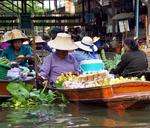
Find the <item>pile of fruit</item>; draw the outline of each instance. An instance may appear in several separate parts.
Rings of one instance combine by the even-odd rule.
[[[62,87],[65,81],[70,81],[78,79],[78,76],[73,72],[68,72],[64,74],[63,73],[56,79],[55,86],[58,88]]]
[[[120,83],[128,82],[135,81],[145,81],[145,79],[146,81],[145,76],[141,76],[141,78],[136,77],[126,78],[128,77],[125,78],[121,76],[120,77],[112,79],[107,78],[103,78],[105,79],[101,82],[103,83],[97,83],[101,86],[106,86],[115,84]]]
[[[145,77],[143,76],[140,78],[136,77],[126,78],[122,77],[122,76],[118,78],[111,78],[107,76],[96,77],[92,78],[91,77],[95,76],[93,75],[89,75],[89,74],[85,77],[81,76],[77,76],[70,74],[66,75],[62,74],[56,82],[56,87],[59,88],[71,89],[82,88],[99,87],[109,86],[114,84],[126,82],[136,81],[140,80],[141,81],[145,81]]]

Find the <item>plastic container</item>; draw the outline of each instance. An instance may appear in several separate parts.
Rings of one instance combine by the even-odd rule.
[[[102,60],[97,59],[93,59],[91,60],[83,60],[80,65],[80,68],[84,75],[85,74],[92,73],[96,73],[102,70],[104,70],[104,64]]]

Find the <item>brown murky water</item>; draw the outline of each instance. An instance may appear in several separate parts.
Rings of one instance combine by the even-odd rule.
[[[70,103],[67,107],[63,108],[58,106],[51,107],[45,106],[39,106],[34,108],[26,109],[16,109],[18,110],[12,109],[1,109],[0,114],[0,128],[82,128],[87,127],[91,128],[98,127],[115,127],[113,128],[123,127],[128,128],[126,127],[141,128],[149,128],[150,126],[150,108],[132,110],[122,111],[116,111],[109,109],[100,107],[100,105],[98,105]]]

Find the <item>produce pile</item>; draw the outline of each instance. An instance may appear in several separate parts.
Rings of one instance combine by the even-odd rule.
[[[63,73],[58,77],[55,83],[55,85],[57,88],[61,88],[63,85],[65,81],[75,80],[79,78],[78,77],[77,74],[76,76],[74,72],[68,72],[64,74]]]
[[[114,84],[126,82],[137,81],[145,81],[145,77],[143,76],[140,78],[136,77],[126,78],[122,77],[122,76],[118,78],[113,78],[110,74],[106,74],[103,72],[99,72],[101,73],[91,74],[77,76],[73,75],[69,74],[71,75],[67,75],[61,74],[63,75],[59,76],[56,82],[55,86],[58,88],[71,89],[84,88],[99,87],[110,86]]]
[[[13,82],[8,84],[7,89],[12,96],[11,97],[8,101],[3,103],[1,106],[4,107],[16,107],[14,108],[21,107],[25,107],[34,105],[43,104],[49,104],[53,103],[56,98],[56,96],[53,92],[49,90],[48,92],[45,92],[45,90],[37,90],[37,89],[33,87],[33,85],[22,83],[24,82],[17,83],[13,83]]]
[[[5,57],[0,57],[0,64],[3,65],[7,66],[11,66],[11,62]]]
[[[106,69],[110,71],[111,69],[115,68],[117,64],[121,61],[121,57],[123,54],[125,50],[124,49],[123,47],[121,50],[121,53],[120,54],[116,54],[113,59],[110,59],[106,58],[106,55],[104,49],[101,50],[101,57],[105,65]]]

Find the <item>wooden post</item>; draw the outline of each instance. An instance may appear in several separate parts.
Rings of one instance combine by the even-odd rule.
[[[150,44],[150,0],[148,0],[147,9],[148,7],[148,37],[149,39],[148,38]]]
[[[145,22],[146,34],[146,43],[148,47],[149,45],[148,32],[148,16],[145,16]]]
[[[92,0],[88,0],[88,13],[92,12],[91,11],[90,2]]]
[[[85,4],[84,6],[85,1],[83,0],[82,1],[82,15],[83,21],[81,22],[85,23]]]
[[[139,0],[136,0],[136,35],[135,35],[138,39],[139,37]]]
[[[36,50],[35,37],[34,27],[33,25],[32,36],[33,36],[32,39],[33,37],[32,46],[34,57],[34,67],[36,74],[36,79],[38,75],[37,62],[37,54]]]

